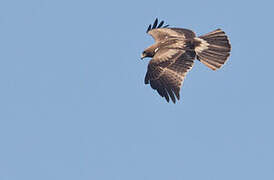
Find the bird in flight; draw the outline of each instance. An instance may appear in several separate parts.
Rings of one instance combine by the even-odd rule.
[[[164,25],[164,20],[159,23],[157,17],[153,24],[154,25],[149,25],[146,32],[154,38],[155,43],[143,51],[142,54],[141,59],[148,57],[152,58],[149,63],[147,68],[147,72],[145,76],[145,84],[150,84],[152,88],[158,92],[160,96],[164,97],[168,103],[170,99],[175,103],[176,99],[180,100],[180,89],[187,73],[193,66],[195,58],[211,69],[214,70],[221,68],[228,58],[230,54],[231,46],[225,33],[220,28],[204,35],[196,37],[195,33],[191,30],[180,28],[170,28],[169,25]]]

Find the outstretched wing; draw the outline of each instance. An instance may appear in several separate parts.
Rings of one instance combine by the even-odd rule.
[[[188,29],[178,28],[168,28],[169,25],[167,25],[163,26],[164,22],[165,21],[161,21],[158,25],[158,19],[156,18],[152,26],[151,24],[150,24],[147,30],[147,33],[151,35],[157,43],[158,42],[164,40],[167,38],[175,38],[186,39],[193,38],[196,36],[194,32]]]
[[[181,86],[183,82],[184,78],[189,70],[193,67],[194,61],[196,55],[194,51],[189,51],[178,49],[170,49],[164,48],[166,49],[160,49],[149,63],[148,68],[145,79],[145,84],[150,83],[151,87],[156,90],[163,97],[169,102],[170,97],[175,104],[176,100],[175,95],[179,101],[181,95],[179,94]]]
[[[149,31],[148,30],[148,35],[149,34],[153,37],[156,42],[159,42],[164,40],[168,38],[176,38],[185,39],[194,38],[196,36],[194,32],[190,30],[181,28],[156,28],[158,29],[153,29]]]

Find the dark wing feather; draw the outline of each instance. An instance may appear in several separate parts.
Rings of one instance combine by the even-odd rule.
[[[165,21],[161,21],[158,25],[158,18],[156,18],[152,26],[151,23],[148,27],[146,32],[148,33],[150,30],[155,29],[162,28],[160,27],[165,28],[169,26],[170,25],[167,25],[163,26],[164,22]]]
[[[151,23],[148,27],[146,32],[149,33],[147,32],[151,30]]]
[[[156,28],[158,23],[158,18],[156,18],[153,25],[152,29]]]
[[[161,28],[164,23],[164,21],[161,21],[157,27],[157,28]]]
[[[192,68],[196,54],[195,52],[175,49],[163,49],[158,51],[150,62],[148,66],[148,70],[145,79],[146,84],[150,83],[151,87],[154,89],[163,97],[169,102],[169,98],[175,103],[177,97],[178,101],[180,98],[180,94],[179,94],[182,83],[187,72]]]

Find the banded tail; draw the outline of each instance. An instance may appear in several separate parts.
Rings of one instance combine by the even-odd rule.
[[[216,30],[199,37],[195,38],[195,51],[197,54],[197,59],[207,66],[213,70],[216,70],[220,68],[225,63],[228,58],[230,54],[231,46],[229,42],[228,38],[225,34],[220,28]]]

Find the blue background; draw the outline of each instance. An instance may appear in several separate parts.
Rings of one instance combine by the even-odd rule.
[[[148,1],[144,0],[134,1],[40,0],[0,0],[0,7],[0,180],[72,180],[76,179],[83,180],[183,180],[243,180],[274,180],[274,99],[273,70],[274,62],[273,31],[274,3],[270,1],[221,1],[217,0],[175,1]],[[181,92],[182,99],[176,104],[168,103],[143,82],[148,60],[140,61],[140,53],[154,41],[145,32],[148,24],[153,23],[155,16],[173,26],[193,29],[199,36],[220,27],[229,35],[232,46],[232,52],[229,60],[221,70],[214,72],[196,60],[194,67],[187,77]]]

